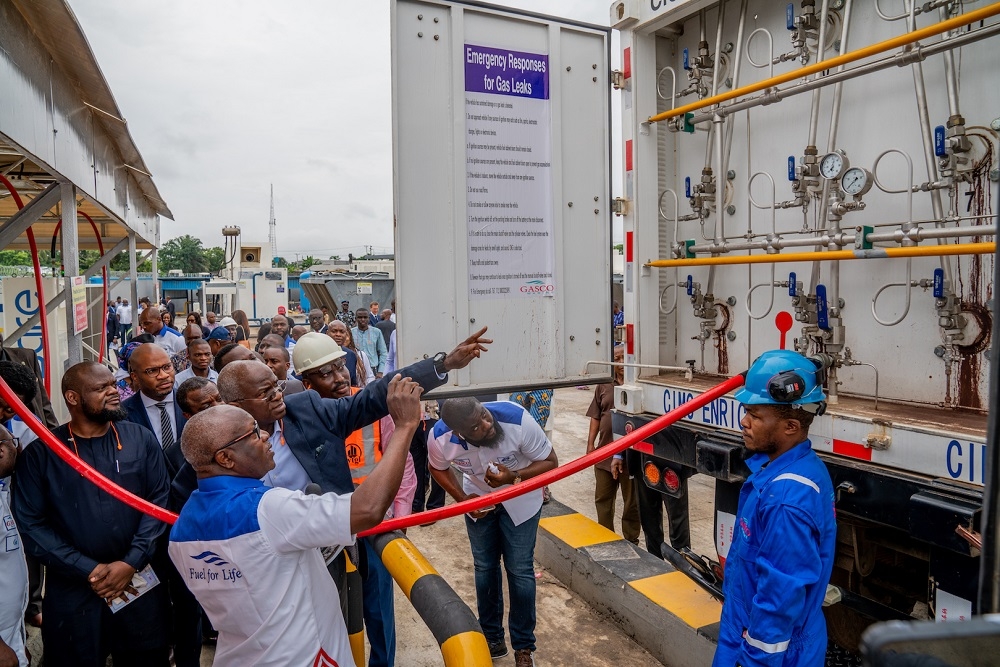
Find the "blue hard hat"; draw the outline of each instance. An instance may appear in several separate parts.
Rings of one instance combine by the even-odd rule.
[[[826,399],[818,373],[819,369],[816,363],[800,354],[789,350],[772,350],[761,355],[746,373],[744,386],[737,390],[734,395],[740,403],[752,405],[787,405],[824,404]]]

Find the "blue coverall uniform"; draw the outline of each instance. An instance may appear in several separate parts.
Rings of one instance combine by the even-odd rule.
[[[725,603],[723,607],[718,647],[712,667],[775,667],[779,666],[822,667],[827,647],[826,625],[822,610],[822,603],[832,570],[836,547],[835,498],[828,470],[806,440],[769,463],[766,454],[756,454],[746,461],[752,473],[741,489],[733,541],[726,561],[724,585]]]

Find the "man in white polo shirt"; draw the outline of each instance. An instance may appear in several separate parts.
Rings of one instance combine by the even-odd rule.
[[[269,436],[246,411],[229,404],[210,408],[192,417],[182,437],[182,451],[198,475],[198,489],[190,497],[170,533],[169,556],[219,632],[216,663],[227,665],[337,665],[347,667],[354,664],[336,588],[320,554],[320,547],[353,544],[355,534],[380,523],[400,484],[409,443],[420,421],[420,385],[397,375],[388,385],[387,404],[396,426],[378,465],[353,493],[313,495],[287,489],[265,487],[260,480],[275,464]]]
[[[160,315],[159,308],[150,306],[145,309],[139,317],[139,325],[144,331],[154,337],[154,342],[170,355],[177,355],[187,350],[184,338],[178,331],[169,327],[163,323]]]
[[[525,409],[513,402],[490,402],[483,404],[471,397],[445,400],[441,409],[441,419],[428,435],[428,460],[432,476],[451,496],[460,501],[490,493],[496,489],[519,483],[555,468],[558,464],[556,454],[541,428]],[[479,619],[494,659],[507,654],[502,622],[503,602],[501,571],[501,553],[507,570],[510,599],[509,625],[516,667],[532,667],[535,648],[535,581],[533,567],[533,553],[542,504],[542,490],[538,489],[484,510],[468,514],[466,520],[474,561]],[[449,470],[449,464],[463,473],[463,484],[460,488]]]

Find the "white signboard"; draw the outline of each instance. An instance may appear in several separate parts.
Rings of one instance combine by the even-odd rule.
[[[610,30],[604,26],[586,25],[475,3],[395,0],[391,2],[397,366],[402,367],[452,347],[483,327],[488,327],[489,352],[461,371],[453,372],[434,396],[468,393],[482,394],[589,383],[611,378],[607,367],[586,365],[591,360],[610,360],[612,343],[611,285],[610,80]]]
[[[555,293],[554,266],[555,257],[552,217],[551,146],[548,55],[465,44],[465,100],[467,173],[466,182],[470,298],[513,298]]]

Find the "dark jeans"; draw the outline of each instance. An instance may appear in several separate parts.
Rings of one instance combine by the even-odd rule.
[[[633,492],[638,502],[639,516],[647,551],[658,558],[662,558],[660,547],[664,541],[663,520],[663,508],[666,507],[669,524],[670,545],[677,550],[690,546],[690,525],[688,511],[688,484],[686,471],[677,470],[680,481],[680,497],[676,498],[661,493],[648,487],[642,478],[640,456],[638,452],[627,450],[626,460],[629,471],[633,474]]]
[[[418,513],[423,511],[443,507],[445,503],[445,491],[430,475],[428,467],[427,438],[437,420],[421,420],[421,425],[416,431],[411,441],[409,449],[414,465],[417,481],[412,508],[412,513]],[[430,487],[430,493],[429,498],[427,495],[428,483]]]
[[[533,566],[533,555],[541,510],[528,520],[516,526],[502,505],[498,504],[495,509],[479,520],[465,518],[474,560],[476,592],[480,625],[488,642],[494,643],[504,640],[501,556],[506,570],[510,599],[508,625],[514,650],[526,649],[535,650],[536,588]]]

